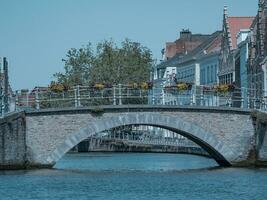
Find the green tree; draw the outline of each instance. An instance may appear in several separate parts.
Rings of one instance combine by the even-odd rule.
[[[57,82],[70,85],[70,86],[77,85],[86,85],[98,83],[115,84],[123,83],[124,84],[136,82],[136,83],[149,81],[149,75],[152,64],[152,55],[150,50],[139,43],[133,42],[127,39],[122,42],[121,47],[117,47],[115,43],[111,40],[106,40],[97,44],[96,51],[94,54],[90,44],[85,47],[78,49],[73,48],[68,51],[65,60],[64,73],[56,73],[55,75]]]
[[[65,63],[64,69],[64,73],[57,73],[54,75],[59,83],[66,84],[70,86],[77,85],[84,85],[88,83],[90,78],[89,75],[89,69],[94,65],[95,59],[91,46],[90,42],[86,47],[81,47],[83,48],[77,49],[73,48],[68,51],[66,55],[66,59],[62,59]]]
[[[140,45],[142,44],[138,43],[129,41],[131,40],[126,39],[122,44],[122,48],[120,49],[121,61],[121,65],[122,70],[120,71],[120,75],[121,79],[120,80],[122,83],[137,82],[149,81],[149,76],[152,65],[152,60],[151,51],[147,48]]]
[[[117,75],[117,70],[119,62],[119,54],[117,46],[115,45],[113,41],[105,41],[103,42],[98,44],[96,49],[95,62],[91,69],[90,67],[89,74],[90,82],[93,83],[98,83],[96,82],[114,84],[116,83]]]

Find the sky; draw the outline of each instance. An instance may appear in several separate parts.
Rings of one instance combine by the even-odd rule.
[[[161,49],[165,47],[165,42],[171,42],[176,40],[179,36],[179,32],[184,28],[189,29],[194,33],[198,33],[209,34],[217,30],[222,30],[222,25],[223,7],[227,4],[229,16],[255,16],[257,12],[258,0],[0,0],[0,57],[7,57],[9,62],[9,67],[11,87],[15,90],[28,88],[30,89],[36,86],[47,86],[54,79],[53,74],[64,71],[64,64],[62,61],[65,57],[67,51],[71,48],[79,48],[86,45],[90,42],[94,45],[106,39],[112,39],[119,45],[126,37],[145,46],[152,50],[154,60],[161,58]]]

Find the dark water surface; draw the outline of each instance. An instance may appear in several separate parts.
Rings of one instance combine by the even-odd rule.
[[[118,153],[93,153],[89,154],[68,154],[56,164],[55,169],[49,170],[13,171],[4,171],[0,172],[0,200],[34,200],[38,199],[45,200],[56,200],[69,199],[73,200],[104,199],[120,200],[135,199],[157,199],[168,200],[172,199],[183,200],[212,200],[216,199],[225,200],[243,199],[250,200],[267,200],[267,169],[221,168],[216,167],[217,165],[212,159],[190,155],[166,154],[146,154],[130,153],[126,154]]]

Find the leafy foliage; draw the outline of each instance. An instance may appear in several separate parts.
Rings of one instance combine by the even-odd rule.
[[[65,62],[64,73],[57,73],[54,75],[58,83],[69,86],[80,85],[94,85],[98,83],[105,84],[123,84],[145,82],[149,81],[149,75],[152,64],[152,55],[150,50],[139,43],[133,42],[127,39],[122,42],[120,49],[112,40],[106,40],[97,44],[96,50],[95,54],[90,43],[85,47],[78,49],[73,48],[68,51],[66,57],[67,58],[62,60]]]

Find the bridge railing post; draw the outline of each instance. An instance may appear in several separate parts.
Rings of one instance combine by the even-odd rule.
[[[265,106],[264,98],[263,97],[260,101],[260,110],[264,110]]]
[[[4,95],[2,92],[1,97],[1,116],[4,117],[5,113],[5,106],[4,99]]]
[[[77,90],[77,107],[80,107],[81,105],[80,91],[80,87],[78,84],[77,88],[76,92]]]
[[[242,95],[241,97],[241,108],[245,108],[244,101],[244,99]]]
[[[263,96],[263,106],[264,104],[263,110],[266,111],[266,100]]]
[[[194,101],[195,89],[193,86],[190,93],[190,105],[192,106],[194,103]]]
[[[18,90],[16,90],[15,97],[15,111],[17,111],[19,107],[19,97]]]
[[[152,89],[152,105],[155,105],[155,100],[154,89]]]
[[[256,109],[256,97],[254,95],[253,100],[253,108]]]
[[[232,99],[231,96],[228,100],[228,107],[232,107]]]
[[[165,105],[165,94],[163,86],[162,88],[161,95],[162,101],[162,105]]]
[[[38,111],[40,108],[40,104],[39,93],[39,89],[37,86],[35,93],[35,106]]]
[[[117,85],[119,86],[119,105],[122,105],[122,85],[121,84]]]
[[[248,88],[246,91],[247,93],[246,94],[247,108],[250,109],[250,91]]]
[[[241,96],[240,101],[240,108],[245,108],[245,100],[247,100],[246,95],[246,93],[245,88],[241,88],[240,93],[240,98]]]
[[[77,90],[78,89],[74,88],[74,99],[75,107],[79,107],[76,105],[78,105],[77,94]]]
[[[26,94],[26,105],[28,108],[29,104],[29,91],[27,91]]]
[[[204,103],[204,91],[203,86],[200,86],[200,104],[201,106],[205,106]]]
[[[116,86],[114,84],[113,89],[113,105],[116,105]]]
[[[142,96],[142,89],[139,89],[139,97],[141,100]]]
[[[263,97],[263,110],[266,111],[266,98]]]

